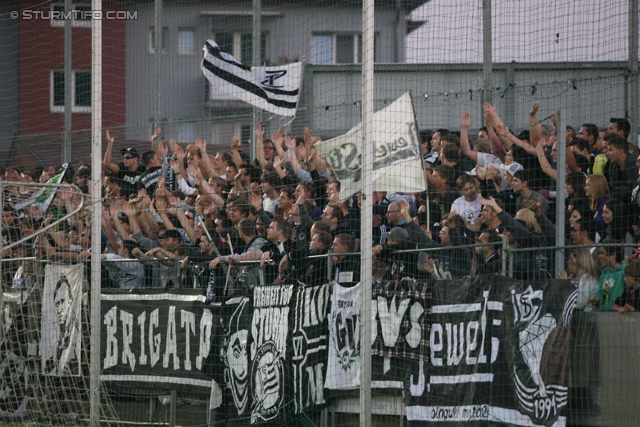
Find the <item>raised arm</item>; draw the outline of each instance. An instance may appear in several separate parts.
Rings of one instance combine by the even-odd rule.
[[[112,163],[112,153],[113,145],[115,138],[111,137],[110,133],[107,129],[106,133],[107,143],[107,148],[104,156],[103,163],[103,167],[108,170],[115,175],[119,173],[120,169],[117,164]]]
[[[540,104],[538,102],[534,102],[531,109],[529,113],[529,121],[530,141],[532,146],[535,148],[540,140],[541,133],[540,132],[540,127],[538,123],[537,116],[537,112],[539,108]]]
[[[468,129],[473,125],[473,121],[470,120],[469,112],[465,112],[461,118],[460,123],[460,138],[462,153],[468,157],[473,161],[477,163],[477,153],[471,149],[468,134]]]
[[[541,168],[546,175],[553,179],[557,179],[557,172],[551,165],[546,157],[543,144],[539,144],[535,149]]]
[[[261,167],[266,166],[267,162],[264,155],[263,141],[264,135],[264,130],[259,123],[254,125],[254,130],[256,137],[256,153],[257,159]]]
[[[238,171],[244,167],[244,166],[240,153],[238,149],[239,145],[239,138],[235,135],[232,140],[231,149],[231,154],[234,161],[235,166]]]
[[[201,140],[200,138],[195,138],[195,144],[199,151],[200,151],[201,157],[199,160],[199,166],[202,171],[204,176],[207,178],[218,174],[213,174],[213,166],[206,150],[207,145],[206,141]]]

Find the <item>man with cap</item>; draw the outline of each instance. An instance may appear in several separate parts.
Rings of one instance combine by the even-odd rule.
[[[137,150],[131,147],[119,150],[123,156],[123,160],[120,164],[115,164],[111,161],[113,145],[115,138],[112,138],[108,130],[106,133],[108,143],[103,162],[104,168],[110,172],[117,182],[120,187],[120,194],[128,198],[131,194],[136,194],[139,188],[139,184],[140,176],[146,171],[145,167],[139,164],[139,154]]]
[[[389,266],[382,280],[398,280],[405,276],[415,278],[417,277],[417,253],[396,253],[396,251],[410,249],[409,233],[404,229],[400,227],[394,227],[388,232],[382,233],[382,237],[386,240],[386,244],[376,246],[373,251],[377,258],[383,260]]]

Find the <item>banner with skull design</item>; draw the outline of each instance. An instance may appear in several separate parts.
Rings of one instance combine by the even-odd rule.
[[[449,426],[484,425],[489,422],[501,422],[518,426],[565,426],[567,418],[561,415],[568,401],[568,372],[570,323],[576,300],[575,288],[567,281],[553,280],[545,282],[518,282],[507,277],[495,276],[475,279],[438,281],[433,287],[428,361],[411,360],[407,383],[406,406],[408,420]]]

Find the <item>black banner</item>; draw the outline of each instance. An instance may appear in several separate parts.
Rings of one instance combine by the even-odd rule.
[[[567,403],[568,381],[569,324],[575,305],[574,287],[566,281],[550,281],[546,283],[522,283],[503,277],[497,276],[475,280],[451,280],[434,282],[433,306],[431,311],[430,356],[428,363],[417,361],[412,362],[406,402],[408,419],[450,425],[484,425],[488,422],[501,422],[522,426],[538,426],[565,425],[566,419],[559,415]]]
[[[194,387],[211,390],[213,402],[221,402],[222,391],[216,381],[211,379],[215,377],[211,364],[216,352],[216,327],[219,323],[220,304],[205,305],[201,291],[183,289],[169,290],[153,290],[147,289],[143,291],[110,289],[102,291],[101,302],[102,325],[101,332],[101,380],[139,387],[185,390],[190,390]]]
[[[295,291],[293,324],[292,329],[292,357],[294,393],[297,412],[307,412],[324,407],[326,403],[324,391],[324,379],[326,378],[327,362],[328,325],[327,318],[330,306],[330,301],[333,285],[329,283],[324,285],[300,287]]]

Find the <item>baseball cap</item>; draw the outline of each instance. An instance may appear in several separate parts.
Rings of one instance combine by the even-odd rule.
[[[400,227],[395,227],[390,230],[390,232],[383,232],[382,235],[385,239],[392,239],[398,241],[406,241],[409,239],[409,235],[407,231],[404,229]]]
[[[139,157],[139,153],[138,152],[135,148],[129,147],[130,148],[122,149],[120,151],[122,155],[124,155],[128,153],[134,157]]]
[[[514,176],[516,172],[524,170],[523,166],[520,164],[516,162],[515,162],[511,164],[507,166],[508,165],[500,165],[500,169],[504,172],[509,173],[509,175]]]

